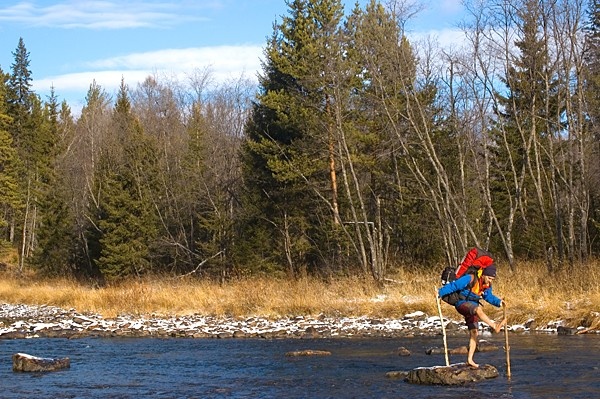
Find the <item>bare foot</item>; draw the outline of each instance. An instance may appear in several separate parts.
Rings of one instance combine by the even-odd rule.
[[[467,363],[471,368],[479,368],[479,365],[472,360],[468,360]]]
[[[494,327],[493,328],[495,333],[499,333],[504,325],[506,325],[507,321],[507,319],[505,318],[499,323],[495,323]]]

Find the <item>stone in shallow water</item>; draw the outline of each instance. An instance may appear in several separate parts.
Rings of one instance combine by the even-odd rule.
[[[476,352],[486,352],[495,351],[499,350],[499,347],[492,344],[482,342],[478,344]],[[468,346],[461,346],[447,350],[449,354],[468,354]],[[433,347],[426,350],[426,355],[437,355],[445,353],[445,349],[441,348]]]
[[[488,364],[482,365],[476,369],[471,367],[465,363],[461,363],[448,366],[420,367],[409,371],[393,371],[386,374],[387,378],[400,378],[409,383],[425,385],[461,385],[472,382],[476,382],[498,377],[498,370],[493,366]]]
[[[558,326],[557,329],[557,334],[560,335],[576,335],[578,332],[579,331],[575,328],[571,328],[562,326]]]
[[[17,353],[12,355],[13,365],[13,371],[18,372],[30,372],[53,371],[71,367],[70,366],[70,360],[68,357],[59,359],[45,358],[38,357],[22,353]]]
[[[403,347],[399,347],[397,350],[397,354],[400,356],[410,356],[411,354],[411,353],[407,348]]]
[[[309,349],[307,350],[296,351],[288,352],[287,351],[286,356],[290,357],[309,356],[327,356],[331,355],[331,352],[327,351],[319,350],[313,350]]]

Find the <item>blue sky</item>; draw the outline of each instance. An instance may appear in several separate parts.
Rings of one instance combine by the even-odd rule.
[[[33,89],[45,99],[52,85],[60,101],[64,99],[76,110],[81,108],[93,79],[113,96],[123,77],[131,89],[151,74],[164,74],[182,79],[196,71],[208,68],[216,81],[232,80],[244,76],[255,80],[266,39],[272,32],[273,23],[288,13],[284,0],[9,0],[1,0],[0,5],[0,67],[5,72],[10,72],[19,38],[23,38],[26,47],[30,54],[30,67],[33,77]],[[432,34],[438,36],[453,37],[451,30],[455,28],[462,14],[461,0],[414,0],[424,8],[406,28],[414,35]],[[344,0],[347,15],[357,0]],[[359,0],[359,4],[366,5],[367,0]]]

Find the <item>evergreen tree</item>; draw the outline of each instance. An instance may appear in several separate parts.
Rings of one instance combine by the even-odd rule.
[[[8,81],[7,102],[8,106],[7,111],[12,120],[10,131],[22,168],[19,174],[19,182],[23,204],[22,213],[15,218],[13,228],[19,234],[14,238],[19,239],[19,271],[23,269],[26,260],[32,253],[35,246],[38,211],[37,204],[42,175],[45,171],[39,169],[48,164],[48,159],[44,157],[47,153],[46,146],[50,140],[43,136],[41,125],[44,121],[41,117],[41,102],[31,89],[32,76],[29,67],[29,53],[26,49],[22,38],[20,38],[17,48],[13,53],[14,61],[11,67],[11,74]]]
[[[8,111],[14,118],[15,140],[17,146],[24,146],[24,142],[28,141],[26,128],[28,117],[32,107],[32,93],[31,88],[32,74],[29,68],[30,64],[29,55],[22,38],[20,38],[16,49],[13,53],[14,61],[11,67],[11,73],[8,84],[9,90],[7,94],[7,100],[9,108]]]
[[[266,50],[266,60],[260,80],[260,92],[246,130],[248,138],[245,149],[245,182],[248,210],[252,209],[245,226],[245,237],[257,237],[260,242],[246,242],[254,248],[244,255],[259,254],[267,259],[267,264],[286,264],[289,274],[296,274],[305,267],[318,268],[323,265],[323,254],[336,252],[335,246],[321,249],[317,243],[326,243],[325,236],[340,223],[337,175],[338,151],[333,104],[342,100],[333,92],[339,61],[343,55],[340,40],[340,30],[343,10],[339,0],[297,0],[288,2],[289,14],[276,27]],[[327,267],[335,265],[328,258]]]
[[[100,177],[100,158],[109,134],[113,110],[109,96],[94,80],[90,86],[86,96],[86,103],[82,109],[81,114],[74,127],[73,138],[72,142],[69,146],[69,155],[64,158],[64,169],[72,206],[74,210],[78,252],[76,258],[78,262],[76,266],[78,274],[94,279],[100,284],[104,281],[95,261],[100,257],[100,237],[101,233],[98,227],[98,213],[102,196],[102,187],[95,184],[102,181]]]
[[[44,148],[50,152],[46,158],[50,164],[45,165],[39,199],[39,203],[41,211],[39,226],[36,239],[37,243],[32,262],[43,274],[54,276],[74,275],[77,255],[77,245],[75,229],[76,224],[63,166],[60,161],[59,155],[64,156],[66,141],[59,139],[61,124],[64,120],[59,117],[58,100],[52,87],[51,93],[45,105],[43,120],[44,136],[50,140]],[[63,101],[63,118],[68,116],[68,112]]]
[[[368,205],[370,221],[384,220],[376,229],[380,240],[393,246],[393,251],[404,261],[437,259],[441,256],[444,243],[457,238],[459,227],[451,217],[459,213],[454,205],[457,195],[454,184],[460,170],[456,166],[457,151],[454,145],[456,133],[448,129],[449,124],[442,125],[443,117],[439,107],[434,106],[438,90],[427,75],[418,78],[415,51],[401,29],[404,23],[395,12],[387,10],[376,1],[370,1],[363,11],[356,7],[348,21],[349,58],[358,66],[353,69],[357,77],[353,110],[355,131],[353,138],[355,147],[353,151],[354,168],[360,172],[363,196],[371,198]]]
[[[588,10],[587,23],[585,31],[584,86],[584,93],[587,106],[586,111],[587,120],[586,129],[592,134],[592,143],[590,147],[589,165],[590,173],[587,179],[590,195],[590,213],[591,217],[590,230],[590,236],[594,236],[600,232],[600,200],[600,1],[596,0],[590,0]],[[593,239],[594,248],[598,246]]]
[[[586,100],[588,104],[588,116],[590,120],[590,128],[594,129],[594,133],[597,138],[600,138],[600,1],[596,0],[590,0],[589,3],[587,24],[585,30],[585,90]]]
[[[157,150],[153,140],[144,134],[132,113],[126,85],[122,82],[113,113],[113,130],[110,145],[102,155],[95,185],[101,190],[99,206],[96,215],[99,234],[98,241],[100,252],[95,264],[105,278],[112,279],[132,275],[137,276],[150,272],[152,268],[152,246],[158,235],[158,224],[153,201],[157,185],[155,179],[157,173],[156,158]]]
[[[6,104],[6,94],[7,90],[6,83],[8,76],[0,68],[0,232],[2,233],[0,237],[0,249],[11,241],[11,234],[10,223],[19,211],[22,205],[18,183],[18,163],[16,150],[13,145],[13,141],[9,132],[9,128],[12,121],[11,117],[7,115]]]
[[[215,151],[209,146],[210,126],[207,115],[203,114],[203,108],[209,108],[208,103],[203,106],[199,101],[193,105],[187,128],[189,137],[187,151],[184,158],[183,180],[184,186],[181,191],[185,194],[184,202],[189,206],[186,211],[190,224],[186,229],[194,234],[190,236],[190,260],[188,264],[191,270],[195,270],[202,261],[224,250],[222,246],[220,230],[225,220],[218,220],[226,217],[225,212],[219,212],[222,199],[221,194],[208,172],[211,155],[216,158]],[[217,274],[218,269],[211,270],[210,263],[205,265],[201,272],[207,274]],[[226,179],[226,171],[222,170],[220,178]],[[218,163],[218,159],[212,159],[213,163]],[[222,164],[216,166],[222,168]],[[233,159],[228,161],[233,163]]]
[[[500,107],[497,111],[498,123],[493,133],[495,144],[493,148],[494,158],[493,198],[498,219],[507,222],[506,229],[512,231],[514,253],[517,255],[538,257],[543,256],[549,246],[560,246],[561,234],[554,232],[550,223],[552,212],[549,193],[544,190],[552,184],[539,175],[539,171],[554,173],[550,161],[552,154],[550,144],[554,136],[562,127],[554,122],[559,113],[556,81],[552,76],[547,44],[540,29],[543,25],[543,11],[536,0],[527,0],[523,9],[518,12],[522,36],[514,43],[520,54],[514,64],[509,66],[504,82],[507,88],[507,95],[497,93],[497,99]],[[552,242],[553,235],[558,241]]]

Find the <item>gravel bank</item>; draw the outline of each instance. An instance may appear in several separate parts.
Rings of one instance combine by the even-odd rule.
[[[0,339],[10,339],[44,337],[77,338],[90,336],[107,337],[179,337],[202,338],[313,338],[342,337],[402,337],[418,335],[434,335],[442,333],[438,316],[429,316],[422,312],[415,312],[396,319],[360,317],[343,317],[335,318],[323,316],[309,317],[304,316],[280,318],[275,320],[259,317],[236,318],[232,317],[215,317],[196,314],[187,316],[175,317],[156,316],[152,315],[137,317],[125,315],[106,319],[96,314],[81,314],[72,309],[66,309],[50,306],[33,306],[18,304],[0,304]],[[562,322],[556,322],[545,326],[525,325],[513,325],[509,327],[510,331],[519,332],[535,332],[560,333]],[[448,334],[463,333],[464,328],[463,323],[447,319],[446,330]]]

